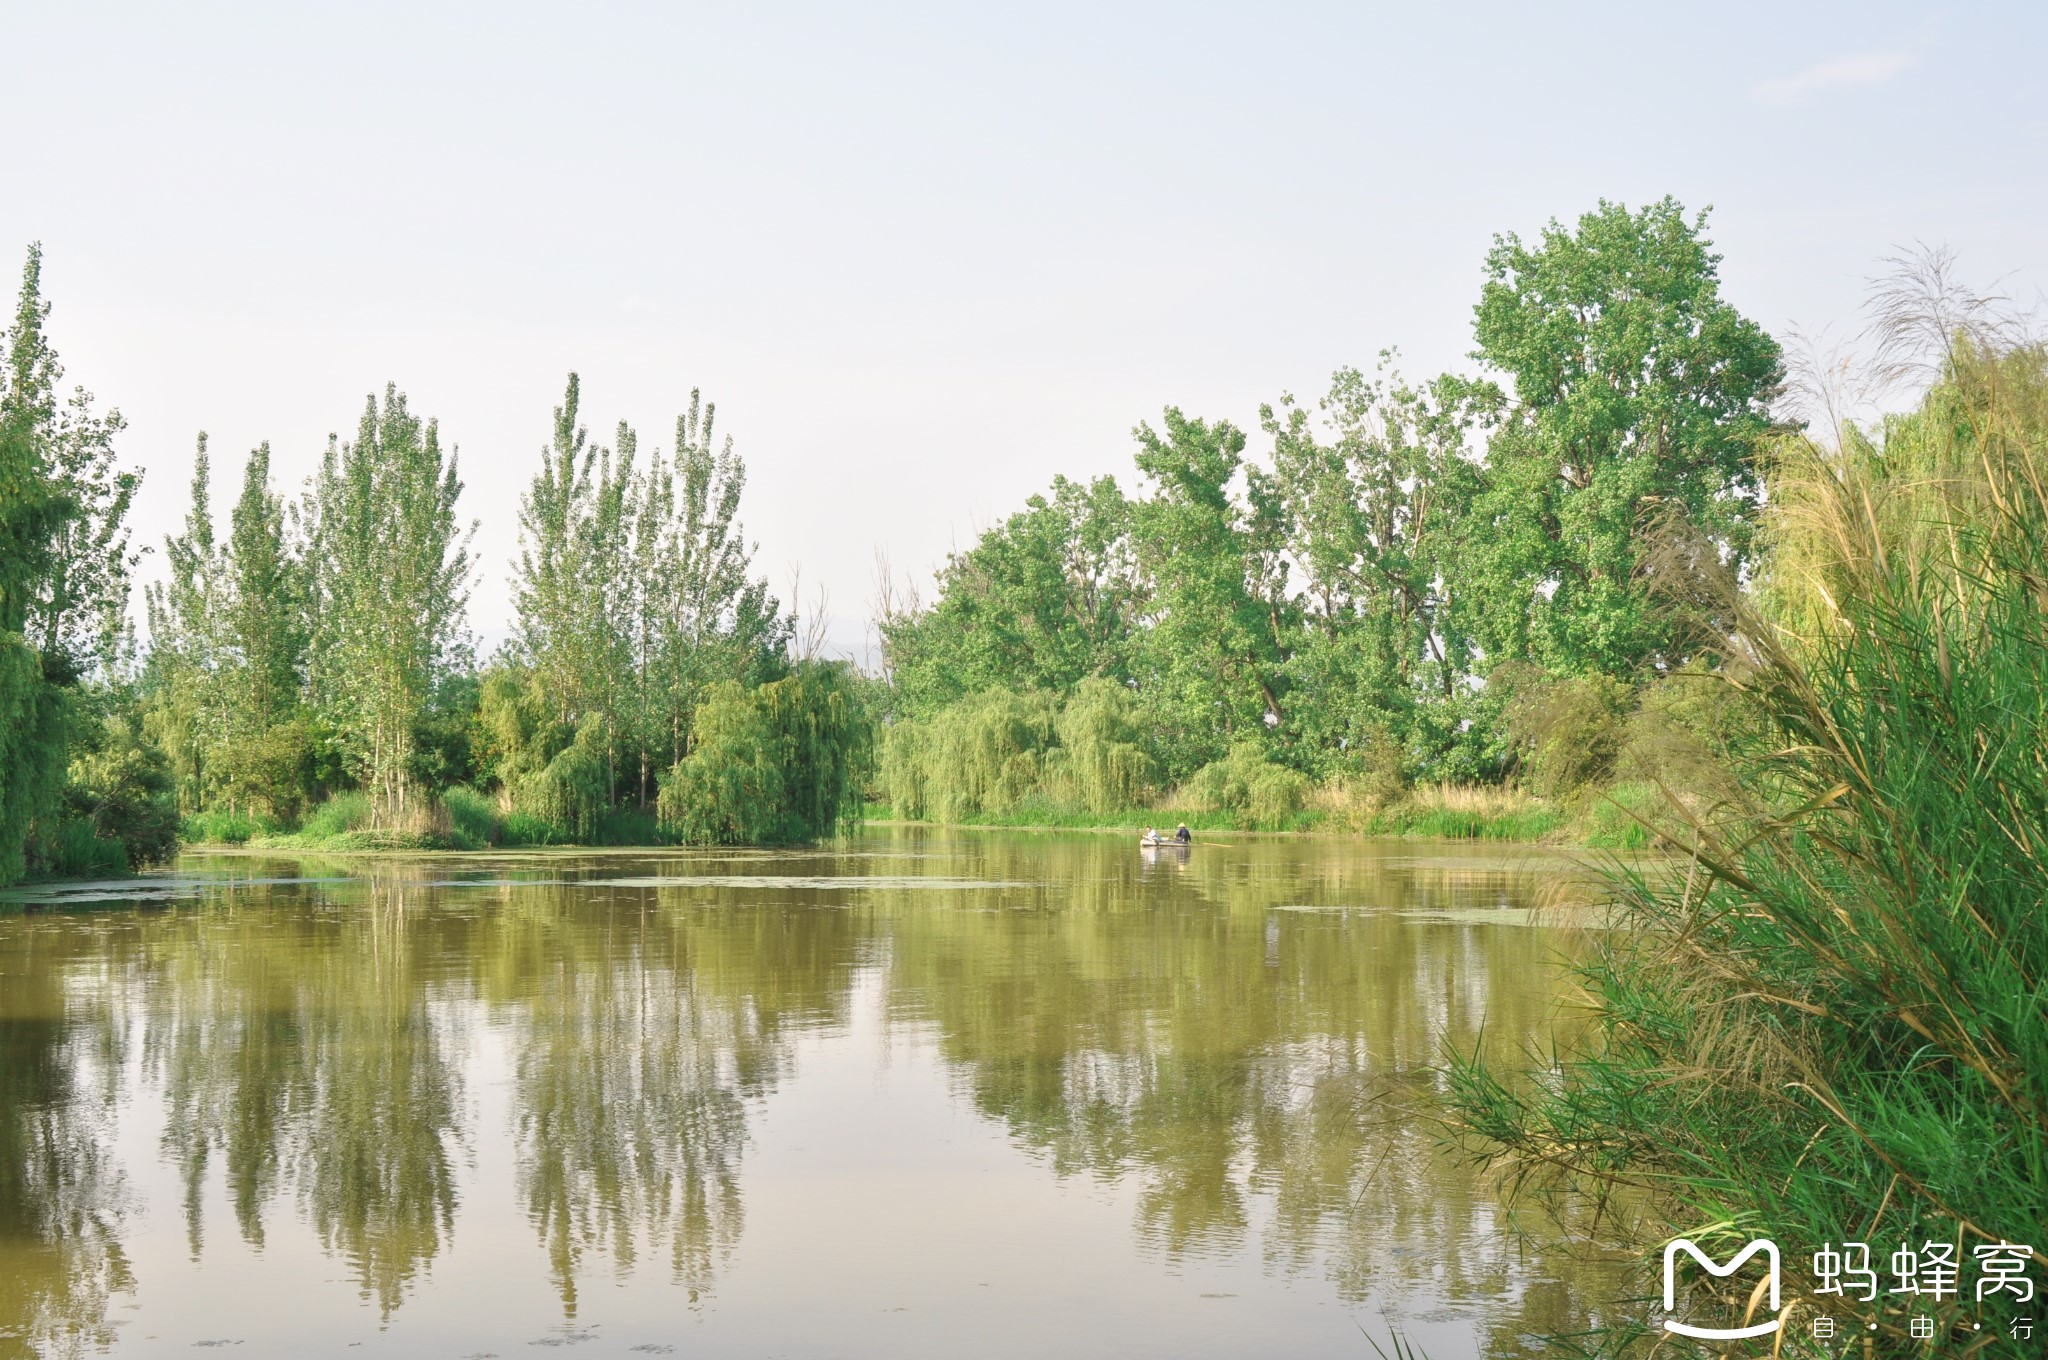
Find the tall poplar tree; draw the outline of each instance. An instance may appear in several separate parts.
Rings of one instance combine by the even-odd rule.
[[[144,592],[151,645],[143,676],[147,729],[172,762],[181,806],[192,812],[205,807],[218,776],[213,762],[226,736],[228,696],[220,682],[225,583],[211,510],[209,440],[203,431],[197,437],[193,474],[183,532],[165,539],[166,578]]]
[[[25,636],[45,590],[53,544],[76,510],[49,467],[47,433],[54,416],[54,392],[60,369],[42,334],[48,306],[40,296],[41,248],[30,246],[16,312],[7,336],[7,364],[0,376],[0,883],[14,882],[25,872],[25,849],[32,821],[51,805],[62,776],[66,756],[59,695],[46,679],[45,662]]]
[[[24,873],[29,830],[38,817],[51,811],[69,759],[65,693],[86,678],[109,678],[125,660],[130,632],[127,621],[133,555],[125,522],[141,477],[116,465],[112,443],[124,424],[117,411],[95,414],[92,396],[81,388],[60,403],[61,364],[45,333],[49,304],[42,298],[40,246],[29,247],[0,383],[0,882]]]
[[[746,472],[729,439],[714,446],[715,408],[693,391],[689,409],[678,419],[673,454],[655,450],[642,467],[637,431],[622,420],[610,447],[593,444],[580,421],[580,381],[571,373],[541,465],[521,503],[522,546],[513,574],[517,618],[510,652],[531,677],[530,703],[545,703],[548,723],[534,725],[535,736],[600,754],[611,799],[652,804],[656,778],[688,754],[698,700],[715,682],[771,679],[787,631],[765,582],[751,576],[752,550],[736,518]],[[529,770],[557,753],[552,746],[512,762]]]
[[[455,517],[462,484],[455,455],[442,451],[437,423],[416,417],[394,385],[388,385],[382,400],[370,396],[352,443],[332,438],[308,501],[311,620],[310,692],[383,819],[397,819],[407,808],[415,728],[435,686],[467,653],[465,613],[472,564],[467,533]]]

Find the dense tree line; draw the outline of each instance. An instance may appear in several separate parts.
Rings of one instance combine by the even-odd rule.
[[[222,519],[214,510],[212,452],[200,434],[184,526],[164,542],[164,576],[144,593],[148,646],[139,649],[128,620],[135,550],[126,523],[141,476],[116,464],[119,412],[100,414],[84,389],[61,396],[62,370],[46,336],[40,249],[31,249],[0,379],[0,883],[41,874],[116,873],[166,857],[186,835],[233,841],[261,834],[408,844],[691,839],[736,842],[802,841],[831,831],[856,804],[869,757],[863,689],[845,668],[792,656],[792,623],[758,576],[737,515],[746,472],[730,441],[714,442],[715,409],[693,392],[670,449],[646,453],[629,424],[599,446],[579,422],[580,386],[573,374],[521,512],[522,550],[513,570],[518,619],[507,646],[480,663],[466,621],[477,566],[458,507],[463,488],[457,453],[394,385],[366,400],[351,438],[332,437],[316,472],[296,498],[276,488],[268,443],[242,460],[239,492]]]
[[[635,429],[621,421],[609,446],[593,442],[580,418],[581,384],[573,373],[520,511],[521,552],[511,571],[517,613],[510,640],[480,665],[464,617],[475,566],[456,507],[462,488],[456,457],[394,387],[367,403],[353,441],[334,440],[301,500],[289,505],[271,488],[267,445],[249,455],[226,541],[218,541],[209,498],[211,468],[202,436],[185,531],[167,542],[168,579],[148,596],[152,646],[138,690],[148,729],[175,758],[181,803],[199,834],[233,838],[299,827],[302,838],[432,844],[803,840],[833,829],[856,793],[866,744],[856,690],[836,668],[792,661],[790,622],[751,567],[752,550],[736,518],[746,472],[730,441],[714,443],[715,409],[693,392],[670,452],[643,451]]]
[[[1136,491],[1105,477],[1085,486],[1062,479],[945,565],[931,607],[894,610],[881,622],[894,704],[883,764],[886,795],[905,811],[933,803],[971,814],[1067,797],[1021,776],[983,797],[932,763],[963,722],[982,732],[970,745],[1001,746],[1009,719],[987,695],[1044,694],[1055,710],[1093,681],[1122,688],[1154,791],[1174,786],[1279,814],[1298,804],[1309,781],[1352,781],[1384,789],[1411,781],[1500,781],[1541,760],[1540,716],[1592,694],[1595,708],[1627,709],[1640,682],[1686,665],[1687,648],[1652,601],[1641,569],[1649,525],[1678,518],[1697,527],[1738,575],[1751,567],[1763,448],[1784,373],[1778,344],[1724,300],[1704,221],[1668,199],[1636,211],[1610,203],[1531,242],[1504,235],[1489,254],[1474,326],[1479,373],[1405,383],[1385,355],[1376,374],[1341,369],[1313,408],[1288,396],[1260,412],[1269,456],[1249,457],[1247,432],[1172,410],[1136,430]]]
[[[1636,211],[1608,204],[1533,241],[1497,240],[1474,316],[1478,372],[1406,383],[1385,356],[1373,374],[1345,368],[1313,405],[1285,396],[1260,412],[1258,452],[1244,429],[1171,410],[1136,429],[1136,487],[1061,480],[944,566],[932,607],[884,611],[885,676],[871,679],[795,657],[792,621],[757,574],[738,515],[746,468],[696,392],[663,450],[624,422],[594,440],[572,374],[521,506],[512,636],[495,656],[477,658],[465,612],[475,573],[456,451],[394,385],[371,397],[296,497],[276,488],[267,444],[242,460],[239,493],[219,518],[202,434],[184,527],[164,543],[164,575],[146,594],[147,649],[129,631],[129,509],[140,479],[113,458],[121,420],[81,391],[61,401],[33,251],[9,342],[0,473],[0,687],[8,783],[0,807],[0,874],[161,857],[180,818],[207,838],[290,833],[435,843],[799,839],[828,832],[873,787],[905,814],[961,819],[1038,803],[1094,816],[1151,804],[1166,793],[1258,823],[1285,820],[1319,788],[1346,787],[1382,800],[1412,782],[1519,782],[1556,792],[1612,774],[1648,682],[1690,663],[1642,575],[1648,524],[1690,524],[1739,577],[1753,569],[1761,449],[1783,371],[1777,344],[1723,300],[1704,221],[1667,200]]]

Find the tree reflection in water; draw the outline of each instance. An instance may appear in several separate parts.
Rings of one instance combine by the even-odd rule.
[[[850,1035],[857,995],[878,1001],[882,1031],[930,1039],[961,1095],[1055,1174],[1131,1185],[1138,1245],[1173,1269],[1199,1258],[1249,1258],[1269,1272],[1322,1274],[1344,1300],[1481,1314],[1489,1355],[1522,1354],[1525,1333],[1579,1331],[1598,1317],[1602,1264],[1519,1249],[1497,1189],[1437,1146],[1438,1068],[1445,1047],[1519,1050],[1552,1029],[1563,931],[1517,928],[1534,878],[1507,861],[1341,842],[1264,842],[1149,864],[1119,839],[874,833],[845,847],[795,856],[527,857],[238,866],[226,872],[333,874],[346,882],[215,887],[170,914],[0,922],[0,1344],[56,1351],[110,1341],[109,1297],[134,1283],[120,1243],[123,1183],[106,1150],[106,1118],[126,1074],[153,1085],[165,1118],[161,1150],[182,1191],[186,1248],[199,1258],[216,1183],[242,1240],[260,1249],[293,1209],[383,1318],[391,1317],[454,1240],[465,1195],[511,1195],[534,1232],[567,1319],[592,1269],[658,1269],[697,1300],[740,1244],[748,1128],[761,1101],[794,1078],[800,1037]],[[501,1051],[510,1103],[504,1128],[477,1126],[478,1097]],[[474,1173],[478,1140],[509,1139],[512,1172],[501,1182]],[[140,1062],[123,1065],[132,1023]]]
[[[0,947],[0,1357],[77,1355],[112,1345],[118,1332],[108,1315],[113,1296],[134,1291],[134,1277],[118,1236],[126,1210],[123,1176],[103,1144],[124,1050],[124,1034],[96,998],[104,994],[104,960],[95,934],[66,928],[63,922],[35,922]]]
[[[334,894],[295,886],[271,887],[259,898],[230,893],[169,923],[152,939],[145,1051],[168,1106],[163,1149],[182,1175],[190,1252],[197,1258],[203,1246],[202,1187],[218,1156],[241,1235],[254,1247],[264,1245],[266,1213],[281,1193],[293,1195],[325,1248],[347,1261],[361,1291],[387,1318],[453,1234],[459,1158],[466,1135],[461,1125],[463,1027],[430,988],[432,960],[461,943],[463,923],[432,910],[431,894],[403,875],[375,870]]]
[[[487,989],[514,1032],[519,1193],[548,1253],[566,1316],[576,1315],[576,1278],[588,1251],[604,1252],[625,1272],[645,1253],[666,1254],[673,1277],[696,1302],[738,1239],[743,1221],[739,1176],[746,1135],[746,1102],[769,1091],[791,1068],[790,1035],[796,1028],[844,1020],[856,953],[845,912],[693,911],[679,893],[563,887],[512,891],[476,956],[491,963]]]

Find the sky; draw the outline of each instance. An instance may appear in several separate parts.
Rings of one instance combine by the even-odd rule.
[[[232,500],[244,451],[269,439],[279,482],[296,492],[334,432],[351,432],[367,395],[394,381],[458,448],[481,561],[470,616],[486,648],[506,634],[519,502],[572,369],[595,437],[624,420],[665,448],[692,389],[702,389],[750,470],[742,517],[779,595],[800,571],[806,611],[822,585],[835,648],[861,651],[881,560],[930,594],[931,571],[1059,474],[1134,479],[1131,429],[1169,406],[1256,430],[1260,403],[1320,394],[1331,372],[1396,346],[1409,376],[1470,368],[1471,312],[1496,233],[1533,234],[1609,200],[1709,206],[1726,298],[1773,333],[1849,338],[1881,260],[1919,242],[1954,249],[1966,278],[2034,303],[2048,286],[2048,4],[1063,5],[8,5],[1,8],[0,256],[42,241],[53,335],[69,375],[127,416],[123,458],[146,471],[136,540],[158,545],[184,516],[195,432],[210,433],[217,506]]]

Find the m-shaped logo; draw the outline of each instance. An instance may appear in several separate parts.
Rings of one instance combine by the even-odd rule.
[[[1706,1328],[1667,1318],[1663,1325],[1666,1331],[1689,1337],[1713,1340],[1754,1338],[1778,1331],[1782,1320],[1777,1316],[1780,1303],[1780,1257],[1775,1243],[1767,1239],[1753,1239],[1725,1264],[1717,1264],[1698,1245],[1687,1239],[1676,1239],[1666,1246],[1663,1261],[1663,1300],[1666,1313],[1676,1310],[1675,1263],[1681,1250],[1689,1255],[1712,1276],[1723,1279],[1731,1276],[1754,1256],[1762,1252],[1768,1263],[1768,1293],[1771,1321],[1738,1328]]]

